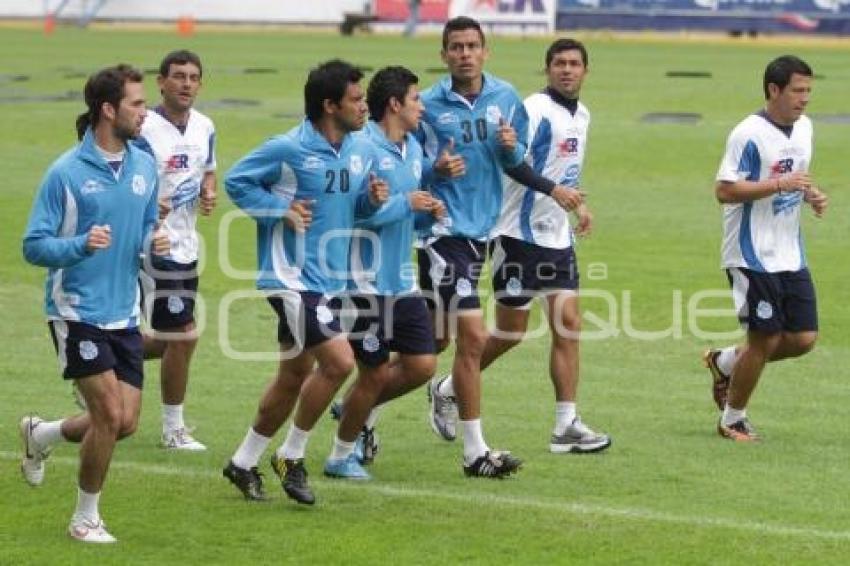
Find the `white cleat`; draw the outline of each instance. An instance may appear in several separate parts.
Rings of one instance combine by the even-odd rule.
[[[85,517],[74,515],[68,528],[68,534],[72,538],[82,542],[103,544],[116,543],[117,539],[106,530],[106,526],[102,519],[95,520]]]
[[[44,477],[45,469],[44,462],[48,457],[50,453],[50,447],[42,445],[35,440],[33,436],[34,429],[42,423],[44,420],[34,415],[30,415],[22,418],[19,429],[23,447],[23,456],[21,462],[21,471],[24,478],[27,483],[32,486],[38,486],[42,484]]]
[[[171,430],[164,432],[161,438],[160,446],[167,449],[173,450],[196,451],[206,451],[206,446],[195,439],[186,428],[180,428]]]
[[[447,441],[454,441],[456,438],[456,425],[458,417],[458,411],[456,399],[451,396],[443,395],[439,390],[439,384],[449,376],[441,378],[433,378],[430,382],[427,389],[430,406],[429,409],[429,422],[435,434]]]
[[[576,417],[562,435],[552,434],[550,444],[550,452],[555,453],[593,453],[605,450],[611,445],[611,439],[607,434],[595,432],[581,422],[580,418]]]

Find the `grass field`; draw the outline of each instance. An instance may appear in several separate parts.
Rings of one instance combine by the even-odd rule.
[[[200,52],[206,67],[200,108],[217,121],[221,172],[264,138],[292,127],[300,116],[305,71],[318,61],[337,55],[373,68],[402,62],[418,73],[426,86],[436,79],[439,62],[437,38],[353,37],[271,31],[202,33],[188,39],[153,31],[61,29],[48,38],[33,30],[0,29],[4,53],[0,76],[0,148],[5,178],[0,200],[0,313],[0,562],[5,564],[282,563],[599,563],[845,563],[850,547],[850,488],[847,412],[850,371],[850,304],[846,281],[848,260],[847,125],[817,121],[813,176],[831,196],[831,209],[821,222],[804,210],[808,254],[820,297],[821,339],[811,356],[769,367],[749,412],[766,439],[760,446],[741,446],[719,439],[713,430],[717,416],[698,354],[706,347],[729,342],[694,332],[688,323],[689,300],[701,290],[726,288],[719,263],[720,212],[711,190],[727,132],[746,114],[761,106],[761,74],[767,61],[790,50],[808,60],[819,74],[809,111],[812,115],[850,113],[850,44],[638,41],[590,36],[591,72],[582,97],[594,115],[584,183],[595,215],[595,232],[578,250],[585,290],[593,290],[584,303],[588,332],[600,333],[605,320],[614,336],[584,342],[580,410],[587,423],[610,432],[615,442],[608,453],[589,457],[553,456],[546,451],[553,413],[545,336],[530,340],[486,373],[483,420],[489,442],[526,458],[526,468],[514,479],[501,482],[464,479],[460,467],[460,446],[439,441],[427,428],[425,392],[417,392],[385,409],[379,427],[383,445],[370,483],[357,485],[321,479],[320,471],[333,439],[330,420],[320,422],[308,449],[308,469],[320,503],[313,509],[298,508],[277,489],[266,459],[262,462],[273,501],[266,505],[248,505],[219,473],[246,430],[274,363],[238,361],[222,355],[222,341],[239,351],[275,350],[275,318],[261,301],[233,303],[226,329],[218,305],[230,292],[252,288],[251,281],[224,276],[222,258],[241,270],[255,266],[253,228],[246,219],[234,222],[226,250],[219,244],[219,222],[233,207],[223,194],[215,217],[201,222],[208,258],[202,282],[208,322],[193,367],[186,417],[211,450],[200,455],[167,453],[156,447],[159,434],[158,364],[149,364],[141,430],[117,449],[100,509],[121,543],[106,549],[73,544],[63,533],[75,502],[76,446],[60,445],[49,461],[45,485],[32,490],[19,478],[17,422],[29,410],[54,419],[73,410],[69,387],[59,377],[41,308],[44,271],[24,264],[19,245],[36,186],[50,162],[74,142],[73,120],[82,107],[80,100],[44,101],[44,97],[80,91],[87,72],[121,60],[152,70],[166,51],[184,45]],[[495,39],[488,69],[513,82],[524,96],[541,87],[544,40]],[[642,123],[643,113],[673,111],[703,114],[697,125]],[[699,319],[702,331],[735,332],[732,316]],[[630,329],[673,330],[668,337],[641,340]],[[666,78],[670,70],[711,72],[712,78]],[[729,308],[728,299],[700,302],[700,308]],[[157,93],[151,76],[146,85],[152,103]],[[600,296],[614,296],[614,308]]]

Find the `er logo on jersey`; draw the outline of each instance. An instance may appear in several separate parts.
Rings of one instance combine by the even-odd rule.
[[[781,159],[774,163],[771,167],[771,176],[776,176],[781,175],[792,172],[793,168],[794,162],[793,158],[787,158],[785,159]]]
[[[558,144],[558,152],[559,156],[565,156],[574,155],[578,153],[578,145],[579,141],[578,138],[567,138]]]
[[[170,172],[184,170],[189,170],[189,158],[188,154],[176,154],[171,156],[166,160],[165,165],[165,169]]]

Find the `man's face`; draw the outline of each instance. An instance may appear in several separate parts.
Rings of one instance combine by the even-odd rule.
[[[115,113],[115,117],[112,126],[114,135],[118,138],[124,141],[137,138],[140,133],[141,128],[146,115],[146,108],[143,84],[139,82],[126,82],[124,86],[124,94]]]
[[[343,97],[338,104],[331,103],[337,123],[345,131],[353,131],[362,129],[366,122],[368,113],[368,109],[364,92],[359,83],[349,83]]]
[[[557,52],[553,57],[549,65],[546,70],[548,81],[548,85],[566,98],[577,98],[579,94],[587,69],[583,62],[580,51],[575,49],[571,49]]]
[[[183,64],[170,64],[167,77],[158,76],[157,80],[162,96],[163,105],[167,108],[182,112],[188,111],[192,106],[202,83],[200,70],[193,62]]]
[[[464,81],[477,80],[482,75],[484,63],[488,55],[488,50],[484,47],[482,38],[475,28],[449,32],[446,48],[440,53],[452,77]]]
[[[768,85],[770,99],[769,100],[781,122],[789,125],[794,123],[801,115],[804,111],[809,101],[811,93],[811,86],[812,78],[808,76],[793,73],[789,82],[784,89],[780,90],[778,86],[772,83]]]
[[[424,109],[418,89],[415,84],[411,84],[402,102],[399,114],[404,129],[408,132],[412,132],[418,129],[420,119]]]

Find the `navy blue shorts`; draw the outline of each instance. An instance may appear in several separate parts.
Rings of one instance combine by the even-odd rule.
[[[142,294],[145,306],[144,311],[150,326],[153,330],[166,331],[182,327],[194,322],[195,299],[198,287],[197,262],[183,264],[153,256],[151,264],[152,270],[140,272]],[[148,304],[152,298],[153,304]]]
[[[745,329],[770,334],[790,332],[818,331],[818,320],[815,288],[808,268],[792,272],[762,273],[743,268],[728,268],[727,275],[732,289],[735,306],[741,323]]]
[[[422,249],[418,250],[419,283],[430,309],[438,308],[449,313],[458,310],[481,309],[478,293],[478,284],[485,259],[485,243],[470,239],[455,237],[441,237]]]
[[[569,290],[577,290],[579,285],[579,276],[576,257],[573,247],[562,249],[544,247],[506,236],[500,236],[491,242],[490,250],[493,274],[492,281],[495,298],[502,305],[513,308],[529,307],[533,298],[552,291]]]
[[[138,328],[126,329],[106,330],[81,322],[55,320],[48,323],[64,379],[78,379],[104,372],[111,369],[115,372],[117,379],[141,390],[143,386],[143,340]]]
[[[391,352],[413,355],[434,354],[436,350],[431,316],[424,298],[418,295],[395,296],[357,295],[350,298],[357,311],[357,316],[349,334],[349,341],[357,360],[366,366],[377,367],[388,361]]]
[[[268,301],[279,317],[278,332],[278,342],[285,345],[294,345],[303,350],[308,350],[330,339],[342,334],[340,322],[340,300],[335,297],[329,297],[320,293],[305,291],[280,291],[268,297]]]

